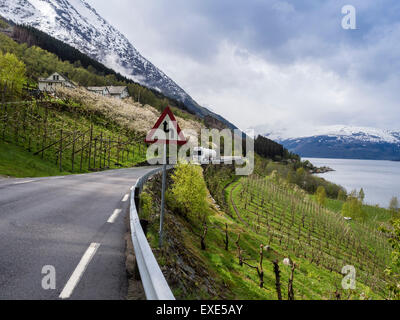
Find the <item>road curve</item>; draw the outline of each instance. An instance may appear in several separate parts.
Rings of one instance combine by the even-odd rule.
[[[126,230],[124,219],[129,203],[130,188],[135,184],[136,180],[155,167],[112,170],[88,174],[59,177],[15,179],[0,180],[0,299],[124,299],[127,291],[127,281],[125,269],[125,249],[124,234]],[[53,266],[56,274],[55,280],[56,288],[43,289],[42,280],[49,272],[43,266]]]

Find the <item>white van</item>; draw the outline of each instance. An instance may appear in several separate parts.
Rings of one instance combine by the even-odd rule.
[[[193,150],[193,160],[195,163],[204,164],[208,164],[217,160],[217,154],[215,150],[205,148],[201,147],[195,147]]]

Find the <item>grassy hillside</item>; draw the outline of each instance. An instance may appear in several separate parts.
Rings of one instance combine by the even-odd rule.
[[[384,270],[390,260],[390,247],[385,237],[376,230],[364,226],[355,221],[349,223],[344,221],[342,216],[317,205],[302,191],[277,182],[270,178],[251,177],[241,179],[240,183],[231,187],[230,196],[232,207],[240,220],[259,234],[265,234],[268,238],[268,244],[277,246],[284,254],[306,259],[313,262],[324,269],[339,275],[344,265],[352,265],[356,267],[358,281],[370,287],[374,293],[385,295],[385,277]]]
[[[67,172],[60,172],[59,167],[52,162],[40,159],[40,157],[34,156],[23,148],[0,140],[0,176],[23,178],[26,177],[40,177],[62,175],[70,174]]]
[[[70,172],[79,173],[97,170],[132,166],[143,161],[145,157],[145,145],[143,139],[143,135],[133,130],[128,130],[114,122],[108,120],[106,116],[100,113],[90,112],[84,106],[68,101],[49,99],[41,101],[31,101],[11,103],[4,103],[0,109],[0,140],[24,149],[39,160],[45,160],[45,163],[51,163],[59,168],[59,172]],[[8,166],[2,163],[0,174],[7,174],[15,165],[11,162]],[[30,163],[26,162],[26,171],[30,171]]]
[[[63,88],[57,92],[57,97],[49,97],[39,101],[35,100],[6,103],[0,103],[0,140],[10,143],[23,148],[39,158],[44,159],[58,165],[61,171],[80,173],[89,171],[133,166],[146,160],[146,147],[144,140],[146,132],[153,126],[160,114],[157,110],[149,106],[143,106],[130,100],[121,101],[117,99],[102,97],[82,89],[69,90]],[[183,130],[187,128],[200,130],[201,124],[188,117],[176,117]],[[0,174],[6,174],[5,163]],[[10,163],[11,167],[6,170],[11,170],[14,164]]]
[[[145,189],[145,197],[153,200],[146,217],[150,222],[149,237],[159,261],[168,276],[168,280],[177,298],[182,299],[202,298],[249,299],[277,299],[276,276],[274,269],[274,260],[278,263],[280,271],[280,284],[282,299],[288,299],[289,293],[288,288],[292,271],[291,267],[283,263],[283,259],[290,257],[296,265],[293,274],[294,299],[386,299],[387,293],[385,269],[390,260],[390,247],[385,237],[375,229],[361,224],[356,221],[346,222],[340,214],[317,205],[310,196],[296,186],[288,184],[275,176],[264,177],[258,176],[235,178],[227,168],[223,168],[224,174],[205,170],[205,176],[209,187],[213,185],[214,191],[225,193],[226,209],[222,210],[224,203],[217,205],[211,196],[207,198],[205,211],[207,230],[205,240],[206,250],[201,250],[201,238],[205,231],[204,219],[195,215],[184,215],[169,204],[167,208],[166,223],[166,243],[162,250],[157,249],[159,209],[159,177],[152,180]],[[356,269],[356,290],[344,290],[341,284],[343,277],[341,270],[344,265],[353,265]],[[260,289],[260,280],[261,265],[263,274],[263,287]],[[260,265],[260,245],[263,245],[263,259]],[[225,184],[226,188],[218,186],[217,180]],[[226,238],[228,234],[228,243],[226,251]],[[169,187],[174,183],[169,180]]]
[[[114,74],[101,75],[98,70],[91,68],[86,69],[76,63],[61,60],[57,56],[38,47],[16,42],[6,35],[0,33],[0,55],[3,65],[9,65],[9,72],[0,72],[0,139],[3,143],[3,157],[0,168],[0,175],[30,176],[35,175],[36,168],[32,161],[20,162],[17,169],[13,162],[7,161],[13,153],[12,146],[28,151],[36,164],[41,163],[42,168],[51,163],[47,171],[52,175],[53,167],[58,167],[60,172],[78,173],[108,169],[133,166],[144,161],[146,155],[145,134],[153,126],[160,114],[160,110],[170,102],[164,97],[147,97],[146,89],[136,84],[127,84],[137,86],[141,96],[140,101],[148,101],[154,105],[142,104],[131,98],[123,100],[96,95],[81,87],[72,90],[64,88],[58,89],[56,94],[38,96],[30,89],[21,90],[25,82],[35,87],[38,77],[46,76],[55,71],[64,73],[79,84],[92,85],[122,85],[127,83],[117,81]],[[204,124],[198,118],[172,105],[172,110],[177,116],[181,128],[199,130]],[[39,170],[38,175],[45,175],[46,170]],[[18,72],[11,65],[18,65]]]

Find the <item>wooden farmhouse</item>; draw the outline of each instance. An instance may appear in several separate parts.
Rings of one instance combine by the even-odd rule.
[[[55,89],[62,87],[74,88],[77,86],[65,76],[64,76],[59,73],[56,72],[47,78],[39,78],[38,82],[39,84],[39,90],[43,92],[53,92],[57,90]]]

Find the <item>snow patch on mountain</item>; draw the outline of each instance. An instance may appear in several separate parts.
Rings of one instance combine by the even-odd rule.
[[[340,140],[357,141],[361,142],[387,143],[400,144],[400,131],[394,131],[369,127],[334,125],[333,126],[317,127],[310,129],[308,133],[296,135],[291,134],[286,130],[263,133],[261,134],[275,141],[296,140],[298,143],[302,138],[315,137],[319,137],[323,136],[328,137],[334,137]]]
[[[367,127],[341,126],[329,126],[327,127],[311,128],[312,134],[293,135],[289,135],[289,130],[263,134],[267,137],[280,143],[290,151],[296,153],[302,157],[317,158],[363,159],[376,160],[391,160],[400,161],[400,131],[389,130]]]
[[[84,0],[0,0],[0,15],[16,24],[25,24],[36,28],[72,46],[98,61],[115,70],[130,79],[161,92],[165,95],[184,103],[188,109],[200,116],[210,115],[222,121],[230,127],[236,127],[220,116],[200,106],[178,85],[164,73],[143,57],[134,47],[126,37],[104,19]],[[115,4],[110,1],[110,6]]]

